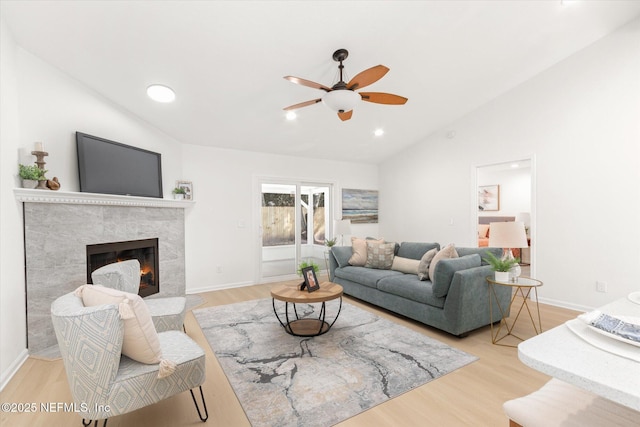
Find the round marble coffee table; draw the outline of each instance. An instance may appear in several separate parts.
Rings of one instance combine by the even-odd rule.
[[[287,333],[295,336],[308,337],[321,335],[329,331],[337,319],[341,310],[343,289],[340,285],[330,282],[322,282],[318,290],[311,292],[303,291],[299,290],[299,285],[291,284],[283,284],[275,286],[271,291],[272,300],[274,312],[278,320]],[[321,306],[318,318],[300,317],[296,308],[296,304],[302,304],[321,303]],[[330,324],[326,319],[326,302],[339,298],[339,306],[338,311]],[[285,303],[284,322],[280,317],[276,308],[276,299]],[[290,307],[293,307],[293,313],[290,313]]]

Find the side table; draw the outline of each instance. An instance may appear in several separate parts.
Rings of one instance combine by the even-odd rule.
[[[491,277],[485,277],[488,283],[489,295],[489,303],[492,343],[494,344],[512,347],[518,347],[513,345],[498,343],[507,336],[512,336],[523,342],[525,340],[512,333],[513,329],[525,307],[535,331],[536,335],[542,332],[541,320],[538,302],[537,288],[543,285],[542,281],[526,277],[519,277],[516,282],[509,282],[497,281]],[[495,286],[506,286],[516,289],[512,292],[512,296],[509,307],[501,307],[495,292]],[[511,325],[508,324],[506,313],[511,311],[514,307],[514,302],[517,296],[522,297],[523,301],[517,312],[516,316]],[[493,300],[495,300],[501,314],[500,324],[494,334],[493,305]],[[532,290],[535,296],[535,309],[537,316],[537,325],[528,303],[528,300]],[[503,336],[499,336],[504,325],[506,332]]]
[[[301,291],[298,284],[284,284],[278,285],[271,289],[272,302],[275,315],[281,325],[288,334],[303,337],[311,337],[321,335],[329,331],[338,318],[341,311],[343,290],[341,285],[330,282],[324,282],[320,284],[320,289],[313,292]],[[309,304],[311,303],[321,303],[318,318],[299,317],[296,304]],[[338,310],[330,324],[326,319],[326,302],[335,299],[339,299],[339,305]],[[285,302],[284,316],[284,320],[280,318],[276,305],[276,300]],[[290,313],[290,307],[293,307],[293,313]]]

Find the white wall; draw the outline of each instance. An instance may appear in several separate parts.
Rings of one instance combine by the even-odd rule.
[[[533,207],[537,214],[536,255],[536,276],[545,283],[540,290],[541,300],[577,307],[596,307],[640,289],[637,270],[640,266],[640,45],[640,19],[635,21],[561,62],[527,82],[380,165],[381,219],[381,234],[399,240],[433,240],[443,243],[469,244],[474,235],[471,217],[476,199],[471,171],[478,166],[534,156],[536,199]],[[595,280],[608,282],[609,293],[596,293]],[[450,128],[457,132],[453,140],[444,136]],[[454,218],[454,226],[447,225]]]
[[[126,144],[162,153],[163,190],[166,197],[170,197],[175,181],[182,174],[181,149],[180,143],[93,91],[87,88],[65,74],[19,47],[17,53],[19,72],[18,80],[19,90],[19,106],[21,137],[20,142],[22,162],[34,162],[34,156],[30,155],[35,141],[42,141],[49,156],[45,158],[48,178],[57,176],[62,184],[62,189],[68,191],[79,191],[75,132],[79,131]]]
[[[186,227],[186,256],[187,292],[191,293],[206,290],[254,283],[256,279],[261,243],[257,228],[259,220],[256,212],[260,202],[260,193],[257,184],[261,177],[279,178],[312,182],[327,182],[335,184],[334,198],[335,216],[341,217],[341,188],[377,189],[378,181],[377,166],[367,165],[212,148],[184,144],[183,149],[184,179],[194,182],[194,207],[187,210]],[[352,234],[360,236],[378,236],[378,224],[352,225]],[[219,265],[222,270],[221,274],[216,270]]]
[[[525,167],[516,169],[496,170],[492,167],[478,168],[477,182],[477,186],[494,185],[499,185],[500,199],[499,211],[485,211],[477,213],[480,216],[515,216],[520,213],[531,211],[531,168]]]
[[[16,202],[12,191],[17,181],[15,177],[17,170],[20,130],[18,112],[18,94],[17,85],[16,46],[2,18],[0,18],[0,98],[0,254],[0,370],[0,390],[26,355],[26,335],[25,290],[21,204]]]

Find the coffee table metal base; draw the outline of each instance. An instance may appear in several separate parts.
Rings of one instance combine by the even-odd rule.
[[[272,298],[272,304],[276,317],[286,332],[293,336],[308,337],[319,336],[329,331],[338,318],[342,307],[342,297],[339,297],[339,306],[337,314],[331,323],[326,321],[326,303],[322,301],[320,312],[318,318],[300,318],[297,311],[295,303],[285,302],[285,322],[281,319],[276,308],[275,298]],[[289,307],[292,306],[295,318],[291,317]]]

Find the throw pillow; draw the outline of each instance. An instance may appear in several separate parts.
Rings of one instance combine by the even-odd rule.
[[[147,364],[156,364],[160,363],[162,356],[159,339],[147,307],[142,298],[138,295],[96,285],[84,285],[76,290],[76,295],[82,298],[84,305],[89,307],[105,304],[113,304],[119,307],[121,317],[124,321],[124,336],[122,348],[122,354],[136,361]]]
[[[431,262],[432,264],[433,259],[437,253],[437,248],[433,248],[424,254],[419,262],[417,275],[418,275],[419,280],[424,281],[428,280],[430,276],[429,275],[429,269]]]
[[[429,276],[433,281],[434,276],[435,268],[438,262],[442,259],[455,258],[459,258],[455,248],[454,244],[449,244],[436,254],[432,260],[429,266]]]
[[[366,241],[367,249],[367,260],[364,267],[376,269],[391,269],[394,259],[395,243],[382,243],[371,241]]]
[[[367,242],[384,243],[383,239],[378,240],[357,238],[358,237],[352,237],[352,254],[349,260],[349,264],[353,266],[365,266],[367,259]]]
[[[391,269],[397,271],[408,274],[412,274],[417,275],[418,273],[418,267],[421,261],[412,259],[395,256],[392,263]]]

